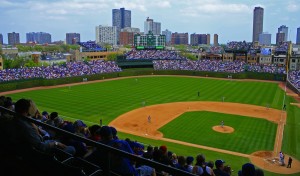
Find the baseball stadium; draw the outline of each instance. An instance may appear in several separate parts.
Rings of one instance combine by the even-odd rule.
[[[256,169],[262,169],[266,176],[288,175],[295,176],[300,174],[300,135],[299,130],[300,122],[299,71],[289,70],[289,60],[292,56],[287,53],[285,65],[271,63],[267,64],[251,63],[247,62],[248,55],[245,60],[235,59],[227,61],[224,53],[222,58],[210,58],[217,56],[219,52],[211,53],[196,61],[190,60],[174,51],[156,49],[140,50],[136,48],[131,50],[115,61],[73,61],[61,66],[52,66],[40,68],[23,68],[12,70],[1,70],[1,106],[2,124],[0,128],[3,139],[9,140],[11,128],[4,128],[6,112],[15,116],[20,115],[19,107],[23,100],[34,105],[35,110],[32,115],[28,110],[26,119],[47,131],[55,132],[70,135],[85,144],[86,148],[82,154],[76,154],[80,147],[74,145],[76,152],[72,158],[78,158],[97,165],[90,156],[94,154],[90,146],[98,145],[101,141],[79,138],[79,132],[71,133],[70,128],[66,128],[56,125],[57,121],[68,122],[86,127],[99,126],[100,136],[110,132],[106,127],[114,127],[119,140],[128,142],[137,160],[146,153],[149,146],[166,152],[170,158],[193,157],[193,164],[195,164],[199,154],[204,155],[206,163],[212,161],[215,170],[220,161],[230,168],[231,175],[240,175],[244,163],[252,163]],[[153,155],[153,161],[145,163],[155,169],[157,175],[167,175],[166,171],[171,174],[169,166],[159,160],[155,160]],[[172,175],[193,175],[186,172],[181,172],[175,167]],[[49,127],[48,122],[54,111],[57,115],[52,119],[55,127]],[[127,175],[116,169],[114,174],[108,175]],[[233,53],[234,58],[241,58],[240,52]],[[291,168],[287,167],[289,158],[292,158]],[[49,119],[38,121],[39,117],[44,118],[47,114]],[[117,149],[110,148],[110,153]],[[156,162],[163,164],[157,167]],[[218,49],[212,47],[211,52]],[[14,113],[11,107],[16,108]]]

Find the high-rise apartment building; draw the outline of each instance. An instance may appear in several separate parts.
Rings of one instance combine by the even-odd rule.
[[[167,29],[164,31],[162,31],[162,35],[165,35],[166,37],[166,44],[170,44],[171,42],[172,32]]]
[[[206,44],[209,45],[210,45],[210,34],[207,34],[207,40]]]
[[[161,23],[159,22],[154,22],[154,20],[149,18],[149,16],[144,23],[144,34],[149,34],[149,30],[150,31],[155,35],[160,35],[161,33]]]
[[[278,33],[282,32],[283,33],[285,34],[284,41],[288,41],[288,27],[284,25],[280,26],[278,29]]]
[[[264,32],[260,34],[259,35],[259,44],[261,45],[265,45],[270,46],[271,44],[271,34],[267,33],[268,32]]]
[[[131,11],[129,10],[125,10],[125,8],[122,8],[118,9],[112,9],[112,26],[116,26],[117,28],[117,42],[119,45],[120,41],[120,35],[121,29],[128,27],[131,27]]]
[[[189,38],[188,33],[180,33],[174,32],[176,33],[172,33],[171,42],[172,45],[177,44],[175,45],[182,44],[188,45]]]
[[[106,26],[98,25],[100,26],[96,26],[96,43],[100,44],[104,44],[117,45],[117,27],[115,26]]]
[[[26,42],[29,43],[35,43],[42,44],[51,43],[51,34],[43,32],[29,32],[31,33],[26,33]]]
[[[297,33],[296,40],[296,44],[299,44],[300,46],[300,27],[298,28],[297,29]]]
[[[260,35],[263,31],[263,23],[264,9],[261,7],[255,7],[254,11],[253,20],[253,38],[252,42],[256,42],[259,41],[259,33]]]
[[[205,34],[199,34],[199,38],[198,43],[201,44],[207,44],[207,35]]]
[[[77,44],[77,42],[80,42],[80,34],[78,33],[66,33],[66,44]]]
[[[194,46],[201,44],[210,44],[210,34],[194,34],[196,33],[190,35],[190,44]]]
[[[0,44],[3,45],[3,36],[0,32]]]
[[[13,45],[13,46],[20,43],[20,40],[19,33],[11,32],[13,33],[8,33],[8,45]]]
[[[198,43],[199,39],[199,35],[198,37],[199,34],[194,33],[190,35],[190,45],[195,46],[196,46],[200,43]]]
[[[214,34],[214,46],[218,46],[219,45],[218,40],[218,34]]]
[[[276,45],[280,45],[283,41],[284,43],[285,33],[282,32],[278,32],[276,35]]]
[[[119,30],[124,28],[127,27],[131,27],[131,11],[129,10],[125,10],[125,8],[122,8],[118,9],[112,9],[112,25],[117,27]]]

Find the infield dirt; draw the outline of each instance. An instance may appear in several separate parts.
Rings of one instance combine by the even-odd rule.
[[[249,158],[254,165],[268,171],[283,174],[291,174],[300,172],[300,162],[294,159],[292,168],[287,168],[279,165],[277,153],[281,148],[282,142],[282,136],[286,119],[286,112],[280,110],[258,106],[245,104],[222,102],[178,102],[174,103],[170,103],[148,106],[137,109],[123,114],[111,122],[109,125],[114,126],[118,131],[148,138],[156,139],[180,144],[214,151]],[[158,129],[178,117],[182,114],[190,111],[207,111],[246,116],[257,118],[262,118],[278,124],[277,132],[274,147],[274,151],[258,151],[250,155],[226,150],[189,143],[172,139],[164,138],[162,133],[158,131]],[[151,115],[151,122],[148,121],[148,116]],[[220,130],[224,130],[219,126],[215,126]]]

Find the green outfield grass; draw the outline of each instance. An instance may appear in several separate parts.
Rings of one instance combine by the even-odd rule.
[[[50,112],[57,111],[61,115],[77,119],[81,119],[96,123],[102,118],[104,123],[108,124],[111,120],[124,113],[137,108],[141,107],[141,102],[145,100],[147,105],[172,102],[189,101],[221,101],[224,95],[225,101],[259,105],[264,106],[267,104],[274,108],[280,108],[282,104],[281,100],[283,96],[283,92],[275,83],[255,82],[247,82],[205,79],[175,77],[145,77],[143,78],[133,78],[83,85],[43,90],[39,90],[9,95],[15,100],[23,97],[33,99],[36,103],[41,111],[46,110]],[[198,91],[200,91],[200,97],[196,96]]]
[[[174,120],[159,129],[164,135],[164,137],[183,141],[191,143],[223,149],[243,153],[250,154],[256,151],[263,150],[273,150],[274,146],[275,137],[277,128],[277,124],[268,121],[264,119],[252,118],[250,117],[219,113],[204,111],[200,111],[198,112],[187,112],[183,114]],[[221,133],[217,132],[212,129],[213,126],[219,125],[223,119],[226,125],[234,128],[234,132],[230,134]]]
[[[115,118],[124,113],[137,108],[141,107],[141,102],[145,100],[147,105],[166,103],[170,102],[193,101],[221,101],[222,97],[226,97],[225,101],[265,106],[269,103],[271,108],[281,109],[284,92],[280,89],[276,83],[256,82],[244,82],[232,80],[200,79],[193,77],[189,78],[177,77],[165,77],[145,77],[133,78],[81,85],[75,86],[32,91],[8,95],[12,97],[15,102],[20,98],[29,98],[34,100],[41,111],[45,110],[49,112],[57,111],[64,119],[69,120],[82,119],[89,125],[99,122],[99,118],[103,119],[103,123],[107,124]],[[300,135],[299,130],[293,128],[298,127],[300,108],[292,107],[288,103],[294,100],[287,98],[288,124],[285,129],[285,134],[286,140],[283,147],[285,153],[291,153],[300,160]],[[195,156],[198,153],[199,149],[168,143],[178,154]],[[160,143],[161,141],[155,141],[135,136],[135,140],[140,140],[146,143],[152,144],[153,142]],[[209,151],[207,155],[214,159],[218,158],[224,154]],[[232,165],[241,165],[241,160],[229,157],[228,159]],[[197,91],[200,91],[201,97],[197,96]]]

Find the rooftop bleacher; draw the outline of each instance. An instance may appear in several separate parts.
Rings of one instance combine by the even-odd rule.
[[[78,43],[82,48],[83,46],[82,51],[85,52],[96,52],[107,51],[105,50],[107,49],[103,48],[97,44],[96,43],[95,41],[88,41],[86,42],[78,42]]]

